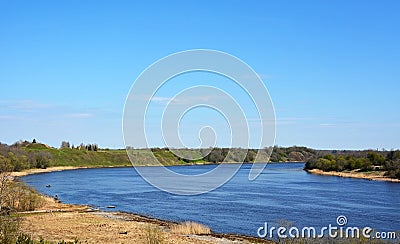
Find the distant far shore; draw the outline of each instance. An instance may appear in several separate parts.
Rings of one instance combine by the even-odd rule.
[[[255,149],[228,148],[188,149],[175,149],[171,151],[167,148],[132,149],[127,151],[125,149],[115,150],[100,148],[95,144],[80,145],[76,147],[66,142],[62,142],[61,147],[57,149],[33,140],[32,142],[22,141],[9,145],[0,143],[0,161],[6,162],[8,172],[13,171],[22,173],[14,173],[13,176],[21,176],[36,173],[44,173],[54,171],[88,168],[115,167],[131,167],[132,163],[139,166],[181,166],[212,164],[219,164],[224,161],[231,163],[252,163],[256,161],[287,163],[305,163],[305,169],[319,169],[325,172],[336,171],[341,173],[319,173],[328,175],[390,181],[399,182],[391,179],[400,179],[400,150],[385,151],[371,150],[356,151],[352,150],[343,151],[333,150],[319,150],[296,146],[286,148],[275,146],[273,148]],[[359,174],[358,172],[378,172],[372,176],[368,173]],[[177,156],[174,150],[180,150]],[[379,174],[385,172],[385,177]],[[153,161],[160,164],[154,165]]]
[[[384,176],[384,172],[375,171],[369,172],[365,172],[347,171],[343,172],[331,171],[325,171],[318,169],[306,169],[305,171],[309,173],[314,174],[328,176],[335,176],[340,177],[361,179],[377,181],[382,181],[400,183],[400,179],[391,178]],[[106,168],[111,168],[134,167],[131,165],[129,166],[60,166],[50,167],[43,169],[30,169],[18,172],[12,172],[11,175],[13,177],[20,177],[33,174],[37,174],[55,172],[59,171],[72,170],[83,169]],[[267,164],[297,163],[305,163],[303,162],[270,162]],[[179,165],[175,165],[178,166],[204,165],[211,165],[211,163],[204,164],[197,164]],[[243,163],[246,164],[251,164],[249,163]],[[233,162],[230,164],[234,164]]]
[[[345,172],[329,171],[328,172],[318,169],[308,169],[306,170],[308,173],[327,176],[333,176],[349,178],[366,179],[364,180],[382,181],[400,183],[399,179],[390,178],[383,176],[384,172],[379,172],[375,171],[371,172],[361,172],[349,171]]]
[[[36,169],[38,168],[23,170],[24,171],[12,172],[11,175],[13,177],[20,177],[33,174],[37,174],[54,172],[61,171],[70,170],[85,169],[106,168],[120,168],[133,167],[132,165],[124,166],[104,166],[98,165],[100,166],[58,166],[50,167],[43,169]],[[207,163],[196,163],[181,165],[171,165],[174,166],[183,166],[204,165],[218,165],[221,163],[211,163],[205,162]],[[266,164],[274,164],[293,163],[303,163],[305,162],[300,162],[295,161],[291,162],[269,162]],[[229,162],[229,164],[240,164],[242,163],[236,162]],[[152,165],[141,165],[143,166],[138,166],[141,167],[148,167]],[[246,162],[242,164],[254,164],[252,163],[248,163]]]

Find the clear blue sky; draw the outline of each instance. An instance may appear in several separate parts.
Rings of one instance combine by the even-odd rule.
[[[122,130],[122,112],[126,96],[134,80],[148,66],[158,59],[175,52],[197,48],[221,50],[236,56],[249,64],[264,80],[275,106],[277,119],[277,133],[276,144],[283,146],[297,145],[333,149],[400,148],[400,27],[400,1],[335,1],[0,1],[0,142],[12,143],[20,139],[35,139],[58,147],[63,139],[75,144],[96,142],[102,147],[123,147]]]

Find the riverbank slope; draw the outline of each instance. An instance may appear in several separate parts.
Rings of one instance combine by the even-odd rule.
[[[398,179],[391,178],[384,176],[384,172],[373,171],[371,172],[364,172],[348,171],[344,172],[330,171],[326,171],[328,172],[318,169],[307,169],[305,170],[309,173],[320,175],[329,176],[333,176],[350,178],[365,179],[365,180],[382,181],[393,182],[400,183],[400,180]]]

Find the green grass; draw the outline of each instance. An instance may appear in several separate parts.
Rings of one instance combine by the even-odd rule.
[[[54,158],[53,163],[54,166],[86,166],[90,167],[97,166],[130,166],[131,164],[125,151],[126,150],[120,150],[98,151],[91,151],[72,149],[52,149],[51,152]]]
[[[162,165],[181,165],[186,164],[185,162],[181,160],[173,154],[173,153],[166,149],[158,149],[156,150],[152,150],[153,154]]]
[[[61,149],[52,148],[40,143],[30,144],[22,148],[23,150],[28,151],[33,151],[37,152],[40,151],[44,151],[48,152],[52,155],[51,166],[63,166],[86,167],[104,167],[131,166],[129,159],[125,150],[108,150],[90,151],[83,149],[80,150],[76,149],[71,149],[67,148]]]
[[[59,149],[49,147],[43,144],[38,143],[36,144],[30,144],[22,148],[27,151],[45,151],[50,153],[53,158],[50,166],[63,166],[86,167],[115,167],[130,166],[132,165],[128,157],[126,150],[122,149],[114,150],[107,149],[107,150],[90,151],[83,149],[80,150],[67,148]],[[188,163],[180,159],[167,149],[156,149],[151,151],[159,162],[164,165],[183,165]],[[148,165],[148,158],[150,155],[150,151],[137,149],[131,151],[137,161],[142,165]]]

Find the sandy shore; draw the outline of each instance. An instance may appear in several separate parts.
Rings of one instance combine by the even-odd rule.
[[[81,167],[63,166],[58,166],[56,167],[51,167],[43,169],[31,169],[18,172],[13,172],[12,171],[11,176],[15,177],[19,177],[28,175],[32,174],[47,173],[56,171],[71,170],[84,168],[88,168],[86,167]]]
[[[45,240],[57,242],[61,240],[68,241],[78,240],[82,243],[148,243],[148,237],[150,228],[159,230],[163,243],[272,243],[272,242],[257,238],[246,236],[226,234],[186,235],[172,233],[169,228],[177,223],[175,223],[128,213],[93,211],[90,207],[86,206],[66,204],[58,202],[50,197],[42,196],[44,203],[42,207],[33,211],[18,213],[21,217],[21,228],[23,232],[31,235],[35,240],[45,239]],[[52,167],[45,169],[34,169],[21,172],[16,172],[12,173],[13,178],[31,174],[43,173],[56,171],[80,169],[85,167]]]
[[[400,183],[400,180],[398,179],[389,178],[384,176],[384,172],[356,172],[352,171],[346,172],[340,172],[332,171],[326,172],[319,169],[314,169],[310,170],[307,170],[307,172],[314,174],[330,176],[334,176],[351,178],[355,178],[369,180],[380,181],[395,182]]]
[[[44,197],[46,203],[43,207],[35,211],[20,213],[22,217],[21,227],[24,232],[30,234],[35,240],[43,239],[56,242],[61,240],[70,241],[78,240],[82,243],[146,243],[148,224],[153,227],[160,228],[163,241],[166,243],[217,243],[211,238],[203,240],[194,236],[180,236],[168,232],[164,226],[144,221],[130,220],[126,217],[119,217],[117,213],[91,212],[88,208],[84,206],[71,205],[58,203],[49,197]]]
[[[57,242],[61,240],[68,241],[78,240],[82,243],[148,243],[149,228],[155,228],[160,231],[159,235],[164,243],[264,243],[273,243],[260,239],[244,236],[224,234],[188,235],[176,234],[171,232],[170,227],[176,223],[146,217],[133,214],[117,212],[108,212],[94,211],[86,206],[73,205],[60,203],[49,197],[42,196],[45,203],[42,207],[34,211],[24,212],[20,212],[21,220],[21,228],[23,232],[29,234],[36,240],[44,239],[48,241],[52,241]]]
[[[98,168],[96,167],[83,167],[65,166],[57,166],[55,167],[50,167],[43,169],[31,169],[18,172],[13,172],[12,171],[11,176],[15,177],[19,177],[28,175],[33,174],[46,173],[58,171],[73,170],[79,169],[94,168]],[[121,167],[125,167],[123,166],[111,166],[109,167],[98,167],[100,168],[104,168]]]

